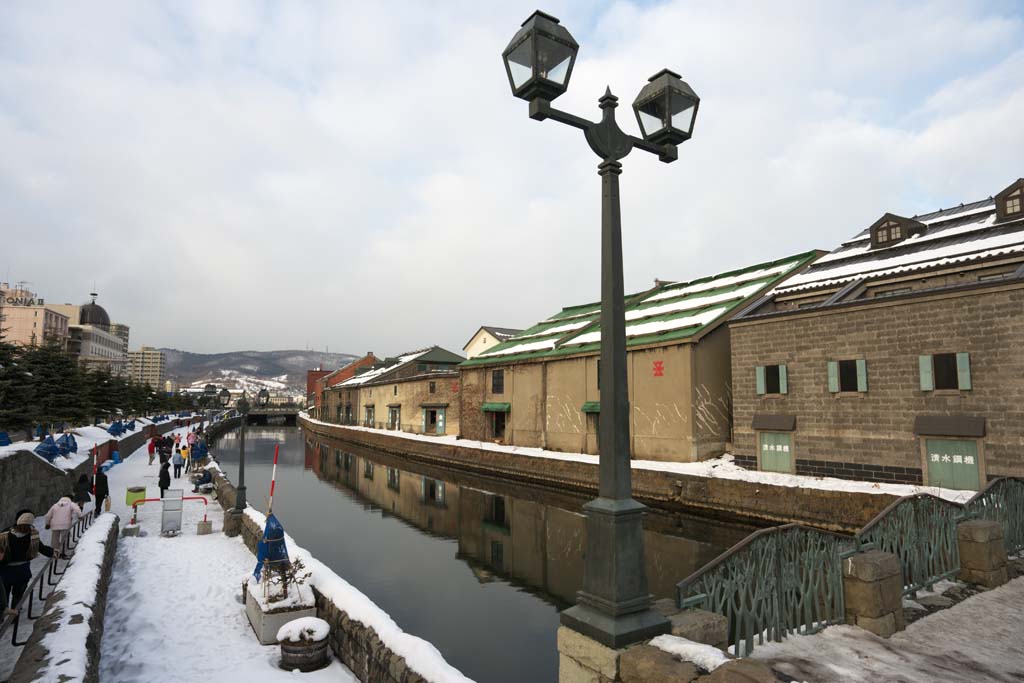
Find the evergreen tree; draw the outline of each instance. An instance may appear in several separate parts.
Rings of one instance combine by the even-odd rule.
[[[13,439],[18,431],[24,431],[27,438],[31,438],[34,418],[32,407],[34,399],[34,381],[22,361],[22,349],[4,340],[2,328],[0,330],[0,430],[8,431]]]
[[[35,419],[40,422],[58,427],[65,422],[72,426],[80,424],[86,417],[87,402],[83,394],[83,384],[80,370],[76,362],[56,342],[49,342],[44,345],[26,348],[23,352],[24,367],[31,373],[34,389],[31,406]]]

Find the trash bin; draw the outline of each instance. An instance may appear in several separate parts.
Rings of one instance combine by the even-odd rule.
[[[114,450],[111,455],[111,459],[114,464],[118,464],[122,463],[120,454],[118,450]]]
[[[146,496],[146,488],[143,486],[138,486],[136,487],[128,487],[126,491],[125,503],[129,507],[133,506],[137,501],[141,505]]]

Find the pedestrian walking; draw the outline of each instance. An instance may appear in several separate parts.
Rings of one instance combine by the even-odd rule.
[[[74,502],[78,504],[80,508],[84,510],[85,506],[91,501],[91,493],[92,486],[86,474],[82,474],[75,485],[74,496]]]
[[[156,452],[158,441],[158,437],[154,436],[149,442],[147,447],[149,458],[148,464],[151,465],[153,464]]]
[[[175,433],[173,437],[173,442],[175,447],[179,447],[181,442],[181,436],[179,433]]]
[[[185,463],[185,473],[190,472],[193,468],[192,454],[192,450],[189,446],[185,446],[181,449],[181,453]]]
[[[51,545],[59,557],[65,557],[66,545],[69,531],[74,523],[82,514],[82,508],[71,499],[71,494],[67,494],[57,501],[47,512],[45,518],[45,527],[51,531]]]
[[[184,458],[180,450],[176,450],[172,457],[171,461],[173,465],[173,476],[175,479],[180,478],[183,464],[184,464]]]
[[[53,554],[52,549],[41,542],[38,533],[33,525],[35,520],[34,514],[28,510],[20,510],[15,517],[15,524],[0,534],[0,614],[16,614],[14,607],[21,598],[32,577],[30,563],[40,553],[51,558]]]
[[[158,481],[158,485],[160,489],[160,499],[164,498],[165,492],[170,486],[171,481],[170,470],[170,464],[166,462],[161,465]]]
[[[109,484],[106,474],[101,470],[97,472],[95,479],[95,498],[96,504],[95,508],[98,512],[101,508],[101,505],[105,503],[105,510],[109,512],[111,504],[109,493]]]

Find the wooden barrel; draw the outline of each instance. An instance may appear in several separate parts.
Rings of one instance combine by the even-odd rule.
[[[281,655],[280,667],[285,670],[292,670],[297,669],[303,672],[310,672],[325,667],[329,662],[329,638],[318,642],[306,641],[293,642],[288,640],[280,641]]]

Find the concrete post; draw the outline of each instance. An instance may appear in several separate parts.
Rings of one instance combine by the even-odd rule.
[[[896,555],[879,551],[867,551],[855,555],[843,561],[843,583],[846,624],[859,626],[883,638],[887,638],[906,627],[902,607],[902,593],[903,583],[900,563]]]
[[[223,531],[226,536],[231,537],[237,536],[241,533],[242,527],[242,512],[234,508],[230,508],[224,511]]]
[[[1008,582],[1007,567],[1007,553],[1004,542],[1002,525],[995,521],[977,519],[961,522],[957,527],[957,535],[961,567],[959,578],[964,581],[992,588]]]

